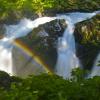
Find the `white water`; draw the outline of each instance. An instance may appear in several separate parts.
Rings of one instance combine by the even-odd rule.
[[[56,19],[54,18],[56,17],[41,17],[43,18],[39,18],[33,21],[26,19],[21,20],[17,25],[12,25],[6,26],[6,31],[5,35],[6,34],[4,38],[0,40],[0,70],[4,71],[10,74],[10,75],[14,75],[13,71],[14,73],[13,68],[15,66],[11,66],[13,65],[12,62],[13,64],[12,59],[13,59],[12,57],[13,41],[17,38],[25,36],[29,33],[35,28],[42,24],[47,23],[45,22],[49,22]]]
[[[13,46],[11,44],[8,38],[4,37],[6,38],[4,38],[1,40],[0,41],[0,70],[10,73],[12,72],[12,55],[11,51]]]
[[[58,53],[58,58],[56,68],[57,74],[64,77],[64,78],[69,77],[70,77],[70,73],[72,69],[79,66],[79,62],[77,56],[76,58],[75,49],[75,43],[74,36],[73,36],[75,24],[82,21],[97,15],[95,14],[99,12],[89,13],[84,13],[76,12],[74,13],[69,13],[62,15],[60,15],[56,17],[44,17],[38,18],[33,21],[26,19],[21,20],[17,25],[12,25],[6,26],[6,36],[2,39],[0,41],[0,70],[6,71],[7,72],[12,75],[14,75],[13,70],[12,70],[14,66],[12,66],[12,53],[13,45],[13,41],[17,38],[25,36],[29,33],[35,28],[44,23],[49,22],[56,19],[65,19],[66,22],[68,26],[67,27],[65,30],[64,35],[58,39],[58,49],[57,47]]]
[[[97,12],[89,13],[83,13],[77,12],[73,13],[69,13],[62,15],[58,15],[58,19],[65,19],[67,25],[68,25],[65,31],[64,32],[63,36],[58,39],[58,49],[57,47],[58,57],[56,67],[56,73],[61,76],[63,76],[63,78],[70,78],[71,76],[71,72],[73,68],[76,68],[80,66],[78,58],[76,57],[75,44],[75,40],[73,35],[74,31],[75,24],[79,22],[83,21],[87,19],[89,19],[96,15],[98,12],[99,14],[98,10]]]

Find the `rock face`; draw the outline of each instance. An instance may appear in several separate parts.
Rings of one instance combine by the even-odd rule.
[[[95,60],[95,59],[100,51],[100,15],[98,15],[93,18],[89,20],[87,20],[77,24],[76,27],[75,31],[75,35],[77,47],[77,54],[80,59],[82,64],[84,65],[82,66],[86,69],[90,69],[88,70],[92,69],[93,64]]]
[[[64,20],[57,20],[50,22],[40,26],[32,31],[32,33],[28,34],[28,36],[17,39],[21,41],[26,45],[28,45],[29,48],[35,52],[35,54],[39,56],[42,60],[50,69],[54,70],[55,64],[56,64],[57,56],[57,52],[56,47],[57,49],[56,45],[58,40],[58,37],[62,36],[65,29],[66,25]]]

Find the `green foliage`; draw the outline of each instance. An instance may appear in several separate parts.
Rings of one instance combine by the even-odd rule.
[[[9,15],[9,13],[16,12],[14,13],[18,12],[29,11],[39,13],[45,12],[43,11],[48,10],[61,11],[80,10],[89,11],[97,9],[99,9],[100,4],[100,0],[94,0],[96,1],[92,0],[0,0],[0,15],[3,15],[0,17],[4,17]]]
[[[75,68],[74,70],[73,68],[71,75],[72,73],[72,80],[74,80],[78,82],[80,82],[84,81],[84,77],[90,72],[88,70],[84,70],[79,68]]]
[[[15,78],[12,78],[16,80],[18,79],[18,81],[12,82],[10,87],[9,90],[7,90],[1,87],[0,90],[0,100],[17,100],[15,99],[22,100],[99,100],[100,98],[100,77],[96,77],[88,79],[86,79],[82,78],[82,80],[75,80],[74,78],[76,77],[78,79],[77,76],[77,75],[82,74],[80,76],[83,75],[84,71],[83,73],[82,70],[78,69],[75,69],[74,72],[73,76],[75,76],[73,79],[68,79],[70,80],[65,80],[61,77],[54,75],[40,74],[42,75],[34,76],[32,75],[25,79],[22,79],[13,77]],[[77,73],[79,73],[78,74],[74,74]],[[20,82],[19,80],[20,79]]]

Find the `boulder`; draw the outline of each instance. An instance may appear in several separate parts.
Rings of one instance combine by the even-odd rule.
[[[94,63],[95,59],[100,51],[100,26],[99,28],[100,24],[100,15],[98,15],[94,17],[93,18],[88,20],[87,18],[87,20],[80,23],[76,24],[76,28],[74,33],[76,42],[77,54],[79,58],[80,59],[83,66],[83,68],[91,70]]]

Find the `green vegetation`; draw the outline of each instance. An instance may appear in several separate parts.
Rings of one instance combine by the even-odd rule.
[[[26,11],[29,15],[29,12],[34,13],[39,13],[37,14],[42,13],[43,15],[43,12],[48,11],[53,11],[60,12],[78,10],[86,11],[90,11],[95,10],[100,8],[100,0],[0,0],[0,16],[1,14],[0,18],[7,16],[10,16],[14,14],[15,15],[18,17],[18,15],[22,15],[23,16]]]
[[[10,85],[6,86],[0,84],[0,100],[17,100],[15,99],[22,100],[99,100],[100,98],[100,77],[96,77],[88,79],[84,79],[84,72],[81,72],[83,71],[79,69],[75,69],[72,73],[73,73],[73,78],[71,79],[64,80],[63,78],[55,75],[42,74],[37,76],[29,76],[29,77],[25,79],[21,79],[16,77],[10,77],[10,78],[7,82],[6,78],[1,78],[4,76],[0,76],[1,82],[5,80],[6,80],[6,84],[8,84],[10,79]],[[6,76],[6,73],[2,74],[5,76]]]

